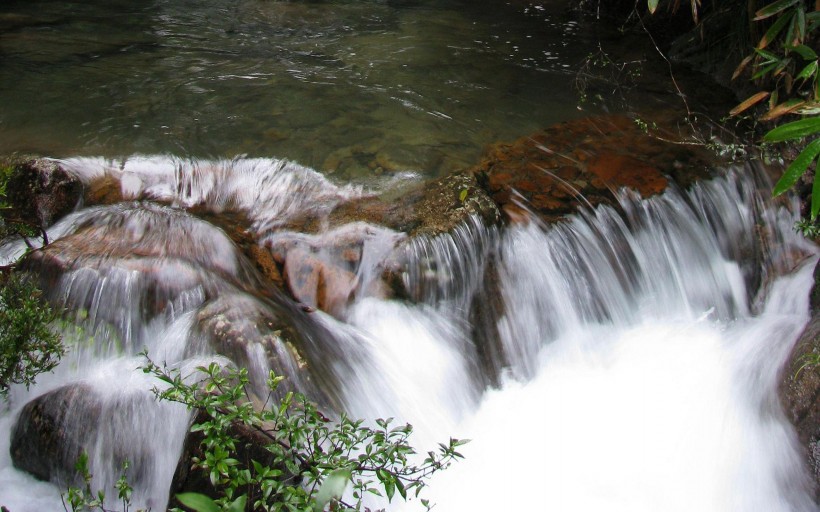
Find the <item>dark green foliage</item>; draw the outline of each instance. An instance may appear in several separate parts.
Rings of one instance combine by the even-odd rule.
[[[397,494],[404,499],[419,497],[430,475],[447,467],[462,456],[455,450],[467,441],[451,439],[423,457],[418,457],[408,442],[413,428],[409,425],[392,426],[392,420],[376,420],[376,428],[367,427],[362,420],[354,421],[343,415],[335,421],[325,417],[309,399],[297,393],[288,393],[280,403],[268,403],[260,411],[248,400],[246,392],[248,378],[246,369],[225,369],[214,363],[207,367],[200,367],[197,382],[149,362],[143,369],[163,381],[167,387],[154,390],[160,399],[175,401],[205,412],[205,419],[193,425],[190,432],[200,434],[202,455],[193,459],[196,468],[206,474],[213,489],[211,494],[186,493],[176,496],[181,503],[198,512],[255,510],[262,511],[285,511],[362,510],[365,494],[384,496],[390,501]],[[241,441],[233,434],[236,423],[247,426],[264,435],[266,460],[248,460],[237,455],[237,448]],[[271,373],[268,384],[272,394],[284,378]],[[346,488],[351,490],[348,500],[342,497]]]
[[[56,314],[41,297],[41,293],[34,283],[23,275],[15,273],[3,277],[3,282],[0,286],[0,395],[6,395],[11,384],[24,384],[28,386],[35,382],[35,377],[40,373],[49,371],[57,365],[64,351],[61,341],[61,337],[50,328],[50,324],[56,319]]]
[[[42,235],[45,241],[44,231],[41,227],[11,205],[8,196],[7,189],[9,183],[12,179],[16,170],[15,166],[10,164],[2,164],[0,167],[0,239],[15,235],[22,237],[30,249],[32,245],[28,240]]]

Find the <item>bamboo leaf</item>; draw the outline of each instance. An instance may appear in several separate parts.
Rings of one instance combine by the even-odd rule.
[[[816,102],[808,102],[798,110],[795,112],[801,115],[813,115],[815,116],[820,115],[820,103]]]
[[[245,510],[247,499],[247,495],[241,495],[228,506],[228,512],[244,512]]]
[[[796,4],[802,0],[779,0],[768,5],[762,8],[755,13],[754,21],[758,21],[775,15]]]
[[[793,60],[790,58],[785,58],[779,62],[775,68],[772,73],[772,76],[775,77],[779,76],[791,62]]]
[[[775,185],[772,192],[774,196],[780,195],[794,186],[820,152],[820,138],[809,143],[788,167],[782,176]],[[817,216],[814,212],[815,195],[813,190],[812,206],[813,216]]]
[[[743,59],[734,71],[731,80],[736,80],[752,60],[756,54],[750,54]]]
[[[796,9],[795,16],[795,43],[802,43],[805,38],[806,32],[806,24],[805,11],[802,5],[798,5]]]
[[[810,33],[817,29],[820,25],[820,10],[814,12],[806,14],[807,24],[807,31]]]
[[[818,70],[818,61],[815,60],[805,67],[801,71],[796,78],[799,79],[808,79],[817,74]]]
[[[815,174],[812,189],[811,214],[811,219],[814,220],[817,216],[820,211],[820,165],[816,165],[815,170]]]
[[[805,101],[797,99],[791,99],[780,104],[771,109],[759,119],[763,121],[768,121],[796,111],[806,105]]]
[[[729,113],[730,116],[735,116],[739,114],[753,106],[766,98],[771,94],[767,91],[760,91],[745,100],[732,109]]]
[[[768,64],[773,63],[779,61],[779,57],[775,54],[766,50],[757,48],[753,50],[759,55],[765,59],[763,63]]]
[[[757,48],[762,49],[769,45],[790,21],[791,17],[787,16],[782,16],[777,19],[767,31],[758,43]]]
[[[817,53],[811,48],[803,44],[787,47],[788,49],[797,53],[805,60],[809,60],[809,61],[818,59]]]
[[[763,140],[767,142],[780,142],[805,137],[815,133],[820,132],[820,117],[813,117],[791,122],[777,127],[765,134]]]
[[[752,79],[755,80],[767,74],[768,74],[774,70],[776,66],[776,63],[772,64],[770,64],[762,68],[756,73],[753,75]]]

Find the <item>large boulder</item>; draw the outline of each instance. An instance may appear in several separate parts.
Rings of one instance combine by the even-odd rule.
[[[811,318],[794,347],[782,376],[779,389],[781,402],[789,419],[795,427],[800,441],[804,448],[805,460],[814,478],[815,486],[815,500],[820,502],[820,285],[820,264],[815,269],[815,285],[811,293]]]
[[[78,384],[60,388],[37,398],[27,403],[20,412],[11,435],[10,452],[12,462],[15,467],[32,475],[41,480],[57,482],[63,484],[74,484],[78,478],[74,467],[84,449],[84,444],[96,434],[102,407],[89,385]]]

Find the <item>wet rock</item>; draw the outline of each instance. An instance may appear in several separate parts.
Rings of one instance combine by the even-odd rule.
[[[73,483],[77,477],[74,467],[83,450],[86,441],[95,438],[99,416],[102,408],[89,385],[77,384],[63,387],[34,399],[23,407],[13,428],[10,444],[10,456],[15,467],[32,475],[41,480],[63,483]]]
[[[34,226],[45,228],[74,210],[81,202],[83,190],[80,180],[75,176],[67,172],[54,161],[43,159],[26,159],[12,164],[12,170],[6,186],[6,197],[11,209],[10,214],[17,219]]]
[[[9,452],[14,467],[39,479],[52,482],[62,487],[83,485],[82,476],[76,469],[77,462],[82,454],[88,455],[89,473],[107,475],[110,480],[103,485],[112,485],[125,461],[129,462],[128,479],[132,486],[149,488],[157,482],[149,446],[157,432],[147,425],[154,420],[148,411],[157,409],[153,395],[147,390],[120,393],[107,397],[92,385],[79,382],[58,388],[34,399],[22,408],[12,429]],[[162,426],[167,435],[167,426]]]
[[[795,427],[800,441],[804,448],[805,460],[814,478],[815,494],[815,501],[820,502],[820,285],[820,264],[815,269],[815,285],[811,293],[811,319],[795,345],[784,371],[779,387],[780,400],[789,419]]]
[[[312,236],[290,231],[267,236],[260,246],[270,254],[280,267],[286,288],[295,301],[311,309],[319,309],[339,318],[343,318],[350,302],[357,296],[387,298],[390,294],[390,287],[383,283],[381,278],[399,239],[404,236],[391,230],[358,222]]]
[[[662,193],[671,182],[684,187],[695,181],[709,176],[709,169],[716,159],[706,152],[693,150],[689,147],[684,150],[674,144],[649,135],[631,119],[621,114],[569,121],[546,129],[508,144],[495,144],[472,170],[486,185],[488,193],[504,213],[508,221],[519,222],[527,218],[525,211],[534,211],[545,221],[554,221],[581,208],[617,203],[615,193],[623,187],[647,197]]]
[[[354,273],[330,264],[313,255],[309,251],[297,248],[287,252],[283,262],[284,276],[293,297],[301,303],[337,315],[341,313],[351,299],[357,286],[357,279]]]
[[[280,375],[287,376],[297,389],[303,388],[301,374],[306,373],[307,363],[297,348],[299,334],[288,318],[277,315],[274,306],[240,293],[224,293],[218,298],[205,305],[197,312],[196,319],[195,336],[200,335],[208,346],[202,348],[205,353],[213,351],[227,357],[242,368],[248,368],[256,384],[263,390],[269,369]],[[195,352],[200,351],[195,347],[189,347]]]
[[[287,290],[297,301],[341,317],[351,298],[365,296],[387,297],[404,294],[400,275],[403,264],[403,246],[418,238],[432,238],[450,233],[468,224],[477,222],[490,226],[498,225],[502,213],[473,174],[460,173],[427,182],[406,185],[382,194],[357,198],[340,203],[327,215],[302,217],[288,224],[288,230],[265,238],[260,245],[271,253],[279,268]]]
[[[502,218],[497,206],[487,194],[475,175],[468,173],[458,173],[435,180],[399,185],[381,194],[359,197],[340,202],[330,212],[319,215],[310,214],[295,219],[286,226],[287,230],[305,233],[316,233],[359,222],[383,227],[415,236],[421,234],[433,235],[453,230],[470,216],[481,218],[487,225],[496,225]]]
[[[268,393],[267,380],[271,371],[286,378],[277,390],[276,398],[280,398],[289,391],[297,391],[309,396],[328,410],[334,410],[341,402],[334,390],[339,389],[328,366],[341,357],[333,343],[333,338],[323,325],[310,314],[291,302],[281,299],[277,301],[253,296],[237,291],[226,291],[217,298],[207,303],[197,311],[187,351],[189,355],[215,353],[228,357],[237,367],[248,369],[253,391],[263,402]]]
[[[30,253],[23,262],[23,267],[39,276],[41,285],[53,303],[74,313],[93,329],[114,329],[118,344],[125,348],[144,341],[144,324],[160,316],[169,321],[226,291],[247,290],[256,293],[267,289],[258,273],[222,231],[182,211],[147,203],[123,203],[114,206],[90,208],[76,215],[71,226],[67,226],[67,234],[44,248]]]
[[[90,182],[87,187],[84,194],[84,202],[88,205],[110,205],[125,201],[122,191],[120,181],[109,175],[106,175]]]

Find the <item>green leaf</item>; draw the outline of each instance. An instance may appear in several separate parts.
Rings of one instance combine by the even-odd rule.
[[[658,6],[659,0],[648,0],[647,5],[649,10],[651,14],[654,14]]]
[[[341,498],[352,476],[350,469],[336,469],[328,475],[316,493],[312,505],[314,512],[321,512],[328,503],[332,500]]]
[[[214,502],[214,500],[207,496],[199,493],[182,493],[175,495],[178,501],[187,507],[192,509],[197,512],[220,512],[221,508]]]
[[[818,59],[817,53],[811,48],[803,44],[800,45],[787,47],[788,49],[797,53],[805,60],[809,60],[809,61]]]
[[[769,64],[778,62],[780,59],[776,54],[760,48],[755,48],[754,50],[757,54],[765,59],[764,64]]]
[[[796,78],[799,79],[808,79],[817,74],[818,68],[818,62],[819,61],[815,60],[802,69]]]
[[[466,189],[462,189],[459,195],[459,201],[463,203],[466,199],[468,195],[469,190],[465,188]]]
[[[791,17],[787,16],[780,16],[767,31],[758,43],[757,48],[762,49],[770,44],[791,20]]]
[[[247,500],[247,495],[241,495],[235,500],[230,504],[227,510],[229,512],[244,512]]]
[[[388,501],[392,501],[396,489],[396,485],[395,481],[392,477],[388,480],[385,480],[383,483],[388,499]]]
[[[776,196],[781,194],[793,187],[805,172],[810,164],[820,152],[820,139],[816,139],[806,146],[803,150],[788,167],[773,189],[773,195]],[[816,200],[820,206],[820,200],[815,199],[815,194],[813,189],[812,200],[812,204],[813,218],[816,214],[814,209]]]
[[[795,11],[795,34],[796,42],[802,43],[805,38],[806,32],[806,24],[805,11],[802,5],[798,5]]]
[[[820,165],[817,165],[815,169],[815,175],[812,190],[811,213],[811,219],[814,220],[817,216],[820,211]]]
[[[807,31],[810,33],[817,29],[820,25],[820,11],[816,11],[814,12],[806,14],[807,24]]]
[[[820,117],[810,117],[812,118],[803,119],[784,124],[773,129],[764,135],[763,140],[767,142],[780,142],[788,140],[798,139],[804,137],[820,132]]]
[[[780,0],[770,4],[759,10],[755,14],[754,21],[758,21],[772,16],[796,4],[802,0]]]

